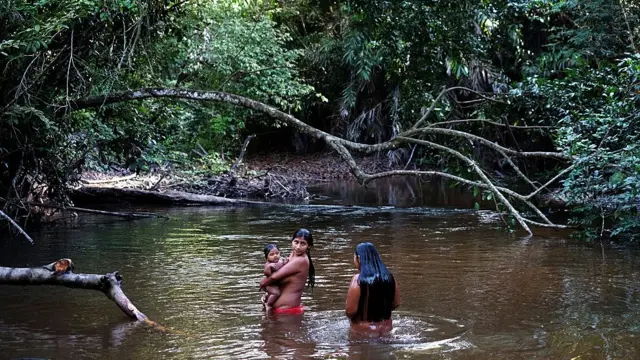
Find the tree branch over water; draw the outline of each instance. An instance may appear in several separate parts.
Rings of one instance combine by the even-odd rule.
[[[432,125],[444,123],[423,124],[442,96],[448,91],[457,90],[474,91],[463,87],[455,87],[442,90],[429,109],[409,130],[402,132],[393,139],[376,144],[367,144],[350,141],[330,134],[306,124],[293,116],[261,102],[237,95],[223,92],[162,88],[149,88],[72,101],[69,106],[73,110],[101,107],[120,102],[158,98],[170,98],[203,101],[223,102],[262,112],[286,123],[301,132],[324,141],[338,153],[362,186],[377,178],[392,176],[439,176],[477,187],[489,190],[528,233],[533,233],[527,224],[547,227],[566,228],[565,225],[552,224],[530,200],[535,195],[568,172],[568,168],[562,171],[541,187],[538,187],[522,173],[511,157],[524,158],[547,158],[570,162],[571,158],[559,152],[524,152],[501,146],[483,137],[462,131],[436,127]],[[384,172],[373,174],[367,174],[360,169],[353,158],[351,151],[369,154],[381,151],[398,149],[409,144],[418,144],[442,152],[461,161],[470,167],[479,180],[465,179],[459,176],[436,171],[412,171],[408,170]],[[427,134],[436,135],[445,135],[462,138],[487,147],[499,153],[516,172],[523,179],[535,190],[530,195],[522,195],[512,190],[498,186],[485,174],[478,162],[451,147],[418,138]],[[532,210],[544,223],[525,218],[523,214],[513,206],[512,200],[518,200]],[[526,127],[522,130],[539,129],[536,127]]]
[[[61,259],[50,264],[33,268],[26,268],[0,267],[0,285],[56,285],[70,288],[96,290],[105,294],[107,298],[113,301],[126,315],[130,319],[167,333],[173,333],[191,336],[187,333],[170,329],[150,319],[135,306],[124,293],[121,287],[124,278],[116,271],[102,275],[98,274],[89,274],[73,273],[73,262],[69,259]]]
[[[0,218],[5,218],[12,226],[16,228],[17,231],[24,235],[27,240],[32,244],[34,243],[33,239],[10,217],[1,210],[0,211]]]
[[[62,259],[45,266],[33,268],[22,268],[0,267],[0,284],[15,285],[57,285],[75,288],[97,290],[103,293],[111,300],[131,319],[141,321],[147,321],[148,319],[146,315],[139,311],[127,297],[121,289],[122,277],[117,271],[103,275],[93,274],[78,274],[72,273],[73,266],[70,259]]]

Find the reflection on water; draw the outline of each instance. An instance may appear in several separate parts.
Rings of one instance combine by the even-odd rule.
[[[124,276],[123,289],[133,302],[153,319],[169,327],[189,334],[167,333],[129,323],[119,309],[99,292],[44,286],[0,286],[0,352],[6,357],[133,359],[234,358],[253,359],[276,358],[422,359],[495,359],[564,359],[640,358],[640,265],[637,251],[625,249],[596,249],[569,241],[562,232],[527,238],[496,231],[487,213],[425,208],[414,209],[303,206],[272,208],[193,208],[169,210],[170,220],[115,221],[98,217],[82,218],[83,226],[53,229],[34,235],[35,246],[16,240],[0,242],[0,264],[11,266],[37,266],[65,256],[73,258],[78,272],[101,273],[118,269]],[[375,243],[400,284],[404,304],[394,315],[394,331],[386,337],[371,339],[352,334],[343,312],[346,290],[354,270],[351,263],[355,244],[367,240]],[[275,241],[286,254],[291,233],[302,225],[312,230],[315,240],[313,256],[318,276],[315,289],[302,296],[307,312],[300,316],[266,316],[260,308],[258,287],[263,261],[262,246]]]
[[[377,179],[369,183],[366,188],[362,188],[357,182],[339,182],[321,183],[310,187],[310,192],[323,194],[318,202],[329,204],[363,205],[407,207],[432,206],[462,209],[472,209],[476,201],[484,208],[491,209],[495,208],[494,201],[482,201],[480,194],[474,198],[469,190],[461,186],[452,187],[452,182],[435,179],[427,181],[412,177],[394,177]]]

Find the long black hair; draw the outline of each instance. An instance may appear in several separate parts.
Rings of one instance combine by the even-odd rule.
[[[378,252],[373,244],[369,242],[364,242],[357,245],[355,249],[355,254],[358,258],[360,265],[359,284],[361,292],[356,315],[353,320],[373,322],[379,322],[383,320],[390,319],[395,295],[395,280],[392,274],[383,263]]]
[[[306,251],[307,256],[309,260],[308,287],[314,288],[315,282],[315,269],[312,260],[310,251],[313,244],[313,238],[311,234],[307,229],[302,228],[295,231],[291,241],[297,238],[302,238],[308,243],[309,247]]]

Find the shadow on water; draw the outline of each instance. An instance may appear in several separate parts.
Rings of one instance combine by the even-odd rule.
[[[117,270],[124,276],[123,289],[132,301],[151,318],[172,329],[187,332],[193,336],[168,334],[127,322],[120,310],[99,292],[42,286],[0,286],[0,352],[3,358],[37,357],[46,358],[155,359],[303,358],[336,359],[572,359],[640,358],[640,258],[637,249],[613,248],[598,249],[568,240],[565,233],[551,232],[529,238],[497,231],[495,219],[486,211],[456,210],[457,205],[473,200],[449,199],[447,205],[419,201],[408,207],[393,208],[386,200],[373,204],[361,193],[352,206],[335,206],[351,200],[324,200],[329,206],[310,205],[254,208],[209,207],[158,209],[170,215],[170,220],[149,219],[132,222],[117,222],[100,217],[81,217],[76,226],[53,228],[34,234],[35,246],[16,239],[0,242],[0,264],[11,266],[38,266],[62,257],[73,258],[77,272],[100,273]],[[354,246],[360,241],[372,241],[400,284],[403,304],[394,315],[394,332],[382,338],[364,338],[351,333],[343,313],[346,290],[355,271],[352,262]],[[316,288],[302,295],[307,312],[301,316],[266,316],[260,307],[258,283],[262,277],[263,244],[274,241],[288,255],[291,233],[303,225],[314,233],[313,257],[317,272]]]

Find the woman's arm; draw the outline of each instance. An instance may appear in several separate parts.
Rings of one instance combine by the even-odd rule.
[[[357,313],[359,300],[361,291],[358,280],[359,278],[359,273],[353,276],[350,286],[348,290],[345,308],[345,312],[346,316],[350,319],[354,317]]]
[[[272,273],[271,275],[263,279],[260,284],[260,287],[263,288],[273,283],[285,278],[296,274],[302,271],[302,267],[304,266],[304,259],[300,259],[294,258],[277,271]]]
[[[392,310],[394,310],[400,306],[401,302],[400,292],[397,280],[394,279],[395,283],[395,294],[392,305]]]

